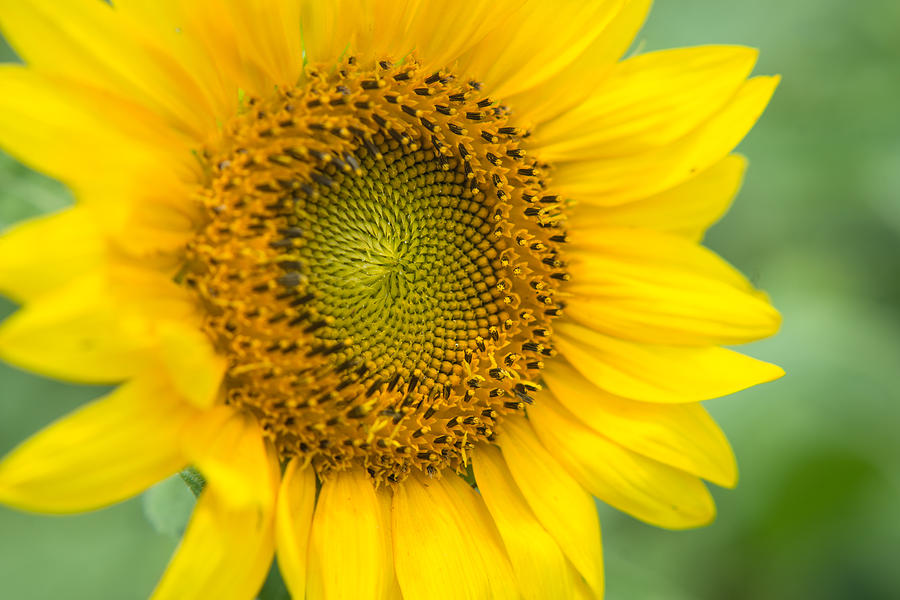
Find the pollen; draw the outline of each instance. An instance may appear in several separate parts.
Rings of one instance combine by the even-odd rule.
[[[201,197],[207,220],[189,245],[183,282],[194,289],[206,312],[206,331],[229,362],[222,393],[226,402],[253,412],[283,459],[299,455],[322,474],[363,464],[377,481],[401,481],[413,468],[434,474],[448,468],[462,473],[476,443],[495,439],[498,422],[532,402],[543,360],[552,354],[552,321],[564,308],[557,288],[565,279],[565,202],[547,189],[546,166],[526,152],[528,133],[513,124],[511,111],[482,92],[482,86],[445,72],[423,72],[413,59],[395,67],[386,61],[364,70],[352,59],[331,73],[308,72],[297,88],[280,90],[270,98],[245,98],[243,112],[223,128],[222,139],[204,154],[210,177]]]

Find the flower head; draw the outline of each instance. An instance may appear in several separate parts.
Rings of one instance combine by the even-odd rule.
[[[70,185],[79,200],[72,209],[20,225],[0,239],[0,288],[25,306],[0,328],[0,356],[15,364],[68,380],[119,384],[114,391],[28,440],[0,464],[0,502],[47,513],[87,510],[129,497],[191,464],[207,482],[181,547],[154,594],[156,598],[253,598],[274,555],[297,598],[600,597],[603,587],[599,531],[592,495],[649,523],[676,529],[709,523],[715,510],[703,480],[732,487],[737,475],[728,442],[698,402],[777,378],[781,369],[721,347],[772,335],[780,319],[763,294],[697,241],[733,198],[746,164],[731,152],[761,113],[778,79],[748,76],[757,56],[749,48],[712,46],[645,54],[619,61],[649,8],[644,0],[551,3],[510,1],[237,1],[4,2],[2,28],[27,64],[0,68],[0,143],[22,160]]]

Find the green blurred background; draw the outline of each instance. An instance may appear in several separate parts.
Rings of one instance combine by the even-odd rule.
[[[720,514],[713,526],[689,532],[670,532],[650,527],[602,506],[609,600],[900,599],[900,308],[900,3],[895,0],[757,0],[659,0],[639,40],[639,49],[651,50],[704,43],[740,43],[762,48],[758,73],[781,73],[785,78],[765,116],[741,147],[751,157],[751,169],[737,204],[708,237],[708,242],[769,292],[784,315],[785,327],[776,338],[749,347],[749,353],[783,365],[789,375],[777,382],[708,404],[734,444],[743,476],[736,491],[714,490]],[[18,600],[69,599],[122,600],[146,598],[174,548],[178,525],[153,514],[153,504],[139,498],[94,514],[57,518],[30,516],[0,508],[0,596]],[[101,388],[64,385],[0,366],[0,453],[4,453],[32,432],[98,394]],[[0,155],[0,228],[71,202],[64,188]],[[190,494],[176,482],[155,491],[156,498],[173,495],[182,504],[190,503]],[[12,312],[14,305],[0,300],[0,318]],[[0,59],[13,60],[13,54],[3,46]],[[156,528],[146,517],[148,505]]]

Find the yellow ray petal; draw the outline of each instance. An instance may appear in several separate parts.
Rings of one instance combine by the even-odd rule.
[[[603,589],[597,594],[591,589],[575,567],[569,562],[567,565],[571,578],[574,584],[569,597],[573,600],[603,600]]]
[[[489,2],[478,0],[462,0],[455,2],[447,3],[424,1],[420,3],[409,30],[409,38],[413,49],[426,68],[440,68],[452,66],[465,51],[477,43],[495,28],[500,27],[518,11],[527,9],[525,0],[496,0]],[[492,48],[496,53],[500,48]]]
[[[67,513],[96,509],[128,498],[186,466],[187,461],[178,444],[183,428],[195,413],[193,409],[175,398],[173,391],[154,374],[147,373],[129,382],[102,399],[93,402],[58,421],[24,442],[0,463],[0,502],[25,510],[56,513]]]
[[[122,190],[122,198],[128,198],[129,202],[122,202],[120,197],[115,196],[122,206],[110,207],[111,194],[105,194],[98,198],[90,198],[90,189],[79,188],[79,204],[91,206],[93,218],[109,239],[109,245],[115,249],[114,258],[147,270],[151,269],[164,272],[171,279],[184,266],[186,245],[196,234],[204,218],[195,199],[196,187],[186,182],[174,180],[151,171],[132,179],[133,186]],[[138,182],[151,176],[155,179],[152,186],[139,187]]]
[[[267,450],[263,440],[262,430],[253,416],[225,405],[220,405],[210,410],[202,413],[192,422],[190,435],[185,437],[182,444],[185,453],[206,479],[218,482],[219,487],[228,491],[221,501],[238,508],[250,505],[267,506],[273,503],[274,492],[271,473],[266,469],[257,468],[259,464],[267,464]]]
[[[392,509],[392,523],[396,574],[405,600],[429,600],[442,597],[451,589],[455,598],[470,600],[518,598],[519,592],[499,536],[480,496],[460,478],[450,472],[437,480],[415,473],[395,488]]]
[[[526,126],[540,125],[578,105],[592,94],[606,77],[616,62],[628,48],[643,23],[650,8],[651,0],[624,0],[618,12],[578,58],[552,77],[532,88],[503,99],[512,108],[518,122]]]
[[[566,0],[562,2],[534,2],[511,14],[503,24],[466,52],[458,61],[460,71],[484,83],[492,96],[500,100],[532,88],[551,77],[573,61],[605,30],[610,21],[621,10],[622,0],[602,0],[598,2],[584,2],[577,0]],[[541,39],[541,44],[535,44],[535,39]]]
[[[315,3],[292,0],[272,0],[264,2],[247,2],[243,0],[227,0],[226,5],[231,9],[236,27],[236,41],[239,46],[244,63],[260,73],[259,80],[265,82],[259,92],[269,93],[277,87],[282,87],[296,84],[302,72],[303,62],[303,48],[301,42],[301,11],[309,5]]]
[[[381,528],[381,508],[371,479],[363,468],[332,473],[323,483],[317,502],[310,536],[308,562],[307,595],[308,600],[355,600],[361,598],[383,599],[387,597],[390,581],[385,579],[387,572],[382,552],[384,545],[383,532]]]
[[[97,268],[106,250],[105,245],[90,214],[81,207],[66,209],[58,213],[33,219],[17,225],[0,237],[0,292],[22,303],[30,301],[47,292],[63,285],[80,275]]]
[[[647,230],[623,228],[619,229],[604,229],[602,236],[592,232],[574,232],[571,237],[571,252],[581,258],[573,262],[573,279],[595,282],[600,275],[594,262],[609,257],[604,267],[613,267],[617,265],[621,268],[665,262],[673,268],[721,281],[740,290],[749,291],[753,289],[749,281],[736,269],[712,251],[673,235]]]
[[[389,486],[380,486],[376,491],[376,495],[380,508],[379,532],[382,545],[381,553],[384,558],[382,562],[384,567],[384,580],[388,582],[385,595],[386,600],[402,600],[402,595],[394,568],[393,536],[392,529],[392,502],[393,494]]]
[[[311,65],[332,65],[339,60],[344,53],[355,46],[356,31],[354,27],[358,13],[371,13],[372,7],[364,1],[360,6],[354,6],[354,2],[343,0],[336,0],[332,2],[300,2],[301,16],[302,42],[307,61]]]
[[[165,126],[146,112],[110,96],[74,83],[69,83],[17,65],[1,65],[0,70],[0,84],[5,92],[0,97],[0,143],[15,157],[35,168],[78,188],[89,185],[95,189],[115,190],[125,186],[135,173],[152,165],[161,172],[187,178],[194,176],[195,162],[183,140],[165,131]],[[104,112],[96,111],[95,106],[104,106]],[[97,172],[103,172],[103,177],[97,178]]]
[[[143,31],[147,37],[154,39],[183,65],[193,76],[207,96],[217,119],[226,119],[237,113],[238,99],[238,89],[242,83],[242,67],[238,50],[237,38],[233,34],[233,29],[227,29],[228,35],[222,35],[223,21],[231,26],[232,19],[225,12],[226,7],[221,0],[194,0],[190,2],[174,2],[154,0],[115,0],[115,9],[130,25]]]
[[[604,584],[600,526],[593,498],[540,443],[527,420],[523,418],[508,417],[503,422],[498,441],[510,473],[535,516],[556,542],[581,575],[587,582],[597,597],[602,597]]]
[[[597,388],[561,359],[548,362],[542,373],[548,387],[556,399],[583,423],[606,437],[630,450],[726,487],[732,487],[736,484],[737,472],[733,451],[723,433],[702,406],[697,403],[675,404],[644,403],[624,399]]]
[[[618,64],[589,99],[566,113],[536,129],[530,142],[537,148],[542,160],[553,161],[581,160],[602,157],[619,157],[647,151],[670,144],[698,127],[726,104],[743,84],[755,64],[758,54],[755,49],[736,46],[705,46],[654,52],[637,56]]]
[[[253,453],[253,460],[241,460],[234,464],[234,468],[247,470],[242,475],[219,478],[220,471],[204,472],[207,483],[200,497],[183,539],[152,596],[152,600],[204,600],[210,598],[221,600],[245,600],[255,597],[270,567],[274,552],[274,502],[279,476],[279,469],[274,450],[270,447],[260,455]],[[232,494],[243,496],[246,491],[232,486],[237,480],[258,481],[265,489],[256,490],[254,502],[239,505],[234,502]],[[207,459],[218,463],[232,462],[232,451],[223,444],[216,444],[209,452]]]
[[[569,598],[575,585],[568,562],[557,544],[538,521],[509,472],[498,447],[485,445],[478,448],[473,463],[478,486],[503,540],[524,599]]]
[[[704,124],[686,136],[667,146],[630,156],[568,162],[558,166],[553,177],[555,187],[565,194],[586,203],[611,206],[647,197],[678,185],[694,175],[707,169],[733,150],[761,115],[779,81],[779,77],[756,77],[746,82],[728,104]]]
[[[307,556],[316,492],[315,475],[311,466],[303,464],[302,460],[295,458],[288,465],[285,471],[278,497],[276,517],[276,536],[278,565],[287,586],[293,597],[302,598],[306,594],[307,571]]]
[[[340,26],[352,26],[354,30],[352,48],[361,63],[371,62],[384,57],[398,61],[414,48],[410,40],[409,29],[423,0],[339,0],[332,3],[318,3],[332,6],[337,15],[353,12],[355,23],[342,24],[347,19],[339,19]]]
[[[608,272],[601,283],[573,285],[567,291],[573,295],[566,300],[566,314],[575,321],[607,335],[638,342],[679,346],[704,346],[716,344],[742,344],[775,335],[781,322],[778,312],[762,297],[741,291],[716,281],[687,275],[676,283],[667,279],[670,274],[661,269],[654,272],[658,279],[642,278],[649,270],[631,277],[622,277]]]
[[[176,284],[168,274],[109,260],[104,267],[77,278],[60,288],[41,296],[16,313],[0,326],[0,358],[23,367],[55,377],[79,382],[112,383],[123,381],[139,371],[149,359],[155,359],[156,354],[150,355],[160,345],[160,332],[171,326],[201,325],[196,303],[189,290]],[[173,365],[182,368],[206,363],[215,372],[217,364],[213,357],[204,361],[199,354],[191,365]],[[208,375],[189,385],[196,386],[216,376]],[[186,393],[195,394],[186,388]]]
[[[707,489],[699,478],[629,451],[583,425],[548,395],[544,395],[529,410],[529,417],[542,443],[591,493],[608,504],[650,524],[672,529],[690,528],[707,524],[715,517],[715,506]]]
[[[723,396],[782,376],[784,372],[781,368],[723,348],[715,347],[680,347],[639,344],[612,338],[570,322],[561,322],[556,326],[557,336],[555,340],[560,353],[583,375],[597,386],[614,394],[630,399],[651,402],[694,402]]]
[[[0,11],[3,15],[3,30],[8,40],[28,64],[44,73],[60,75],[97,86],[103,89],[120,91],[166,117],[172,126],[201,141],[215,129],[215,114],[203,89],[179,60],[160,47],[141,30],[108,4],[91,0],[72,0],[63,4],[52,0],[32,0],[28,2],[1,0]]]
[[[576,234],[583,232],[589,237],[596,228],[613,228],[634,227],[665,232],[685,237],[693,241],[699,241],[706,230],[724,215],[739,190],[747,164],[746,159],[739,155],[730,155],[698,175],[671,189],[645,199],[609,207],[584,205],[576,207],[567,223],[567,228]]]
[[[608,239],[605,231],[594,230],[595,243],[590,242],[578,248],[576,240],[588,234],[574,234],[569,270],[572,275],[572,284],[566,287],[568,317],[604,334],[629,340],[654,344],[696,346],[745,343],[774,335],[780,326],[780,316],[764,295],[754,290],[748,281],[710,251],[682,238],[648,231],[610,230]],[[691,265],[714,264],[707,272],[692,269]]]
[[[190,2],[156,2],[152,0],[121,0],[116,3],[117,8],[152,31],[152,36],[165,40],[165,46],[174,55],[187,61],[197,80],[209,94],[213,104],[220,107],[216,113],[217,119],[227,119],[237,114],[240,94],[267,95],[277,86],[293,85],[301,75],[303,59],[300,31],[300,9],[311,3],[289,0],[270,0],[266,2],[243,2],[232,0],[194,0]]]
[[[186,324],[178,321],[169,321],[161,324],[159,350],[163,363],[176,388],[182,396],[195,405],[202,408],[210,408],[216,399],[226,368],[226,358],[217,354],[209,338],[198,328],[191,323]]]
[[[58,290],[45,294],[13,315],[0,326],[0,358],[24,368],[57,378],[90,383],[113,383],[125,380],[139,371],[142,365],[141,354],[151,343],[150,336],[138,330],[131,331],[113,308],[108,281],[102,273],[92,273],[71,282]]]

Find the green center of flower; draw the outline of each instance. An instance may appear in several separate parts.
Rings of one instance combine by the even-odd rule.
[[[466,178],[458,169],[447,169],[427,150],[411,151],[376,134],[372,140],[382,158],[375,158],[367,149],[353,156],[361,174],[346,173],[337,167],[325,170],[333,184],[314,198],[300,198],[295,202],[297,235],[303,239],[297,264],[286,265],[286,279],[307,279],[307,289],[315,290],[316,298],[310,302],[321,319],[320,341],[337,342],[348,338],[354,342],[339,354],[345,359],[369,363],[383,380],[398,376],[408,380],[412,374],[443,384],[451,374],[461,375],[456,354],[474,345],[477,336],[488,337],[490,327],[500,327],[498,274],[504,272],[497,259],[506,241],[491,239],[487,211],[465,186]]]
[[[538,162],[525,158],[520,130],[508,124],[508,112],[480,93],[477,83],[458,83],[450,73],[420,73],[414,61],[397,68],[383,63],[371,70],[359,70],[352,62],[330,75],[309,74],[305,83],[265,101],[251,100],[247,111],[229,124],[216,150],[207,151],[213,174],[203,195],[210,219],[189,246],[187,284],[195,289],[208,314],[207,331],[229,361],[224,393],[227,402],[254,412],[284,458],[302,454],[322,473],[362,463],[379,480],[400,481],[412,467],[436,473],[445,467],[463,471],[475,442],[493,439],[495,426],[504,415],[531,402],[543,356],[552,355],[550,321],[561,309],[554,292],[565,275],[559,253],[564,240],[562,204],[546,190]]]

